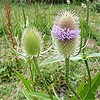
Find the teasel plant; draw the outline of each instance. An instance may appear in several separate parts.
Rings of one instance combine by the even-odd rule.
[[[79,95],[77,91],[75,91],[75,90],[71,84],[70,85],[69,75],[69,71],[70,67],[69,69],[70,64],[69,66],[70,57],[72,57],[77,56],[81,51],[82,53],[82,59],[84,60],[86,67],[89,78],[89,82],[90,86],[88,93],[89,95],[91,88],[92,84],[90,72],[88,62],[88,57],[85,51],[87,43],[87,39],[89,38],[88,27],[89,29],[89,0],[86,0],[87,4],[86,15],[86,25],[85,32],[84,43],[83,40],[83,29],[82,25],[83,26],[81,22],[82,22],[82,18],[80,16],[80,22],[79,19],[74,11],[69,11],[65,10],[63,11],[59,14],[58,15],[55,20],[54,25],[52,29],[52,34],[53,42],[55,46],[55,47],[60,54],[64,56],[66,68],[66,83],[71,90],[77,98],[79,100],[80,100],[84,97],[81,98],[80,93]],[[86,97],[83,98],[87,98],[87,94]],[[81,30],[80,28],[81,26]]]
[[[78,100],[82,100],[81,99],[79,95],[75,90],[71,84],[70,85],[69,76],[69,60],[70,56],[72,56],[79,52],[80,36],[80,31],[81,33],[79,26],[79,21],[77,16],[75,12],[73,11],[69,11],[65,10],[63,11],[59,14],[58,15],[55,20],[54,25],[52,29],[52,36],[54,44],[59,53],[64,56],[65,60],[66,70],[66,83],[73,93],[74,93]]]
[[[40,70],[39,59],[40,54],[43,54],[43,52],[41,53],[42,44],[41,40],[42,41],[40,33],[38,32],[36,28],[33,28],[29,26],[30,27],[25,28],[25,29],[22,35],[21,43],[22,51],[23,53],[20,54],[23,58],[27,60],[29,62],[27,62],[30,67],[30,72],[31,74],[30,79],[32,83],[32,86],[28,83],[22,75],[17,71],[15,71],[16,74],[19,78],[24,84],[28,91],[29,92],[33,93],[38,91],[35,90],[34,84],[35,85],[36,83],[36,72],[37,72],[40,78],[43,83],[46,90],[48,94],[51,99],[52,100],[53,100],[53,95],[52,95],[48,85],[47,84],[43,75]],[[34,96],[28,95],[24,90],[23,93],[27,99],[28,98],[30,100],[36,100],[39,98]],[[47,49],[46,53],[48,51]]]

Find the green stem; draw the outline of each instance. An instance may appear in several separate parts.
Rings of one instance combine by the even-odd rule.
[[[21,1],[22,10],[24,21],[24,28],[28,27],[26,25],[26,17],[23,4],[22,3]]]
[[[84,47],[86,45],[87,39],[89,35],[88,33],[89,25],[88,26],[89,22],[89,0],[85,0],[87,1],[87,11],[86,24],[86,30],[85,28],[86,31],[84,43]],[[91,77],[89,68],[86,56],[84,59],[84,60],[88,74],[89,78],[90,86],[91,89]],[[83,55],[85,55],[85,47],[83,50]]]
[[[30,78],[33,82],[33,78],[32,69],[31,61],[30,58],[28,62],[29,64],[31,76]]]
[[[89,21],[89,0],[85,0],[87,1],[87,7],[86,20],[86,30],[85,28],[86,31],[84,43],[84,47],[86,45],[87,39],[89,35],[88,31],[89,27],[88,25]]]
[[[65,60],[66,68],[66,82],[68,86],[74,94],[78,99],[78,100],[82,100],[81,99],[79,95],[72,86],[69,81],[69,56],[67,59],[67,56]]]
[[[84,60],[88,74],[89,78],[90,86],[91,89],[91,77],[89,68],[87,60],[86,59]]]
[[[30,58],[28,62],[29,64],[30,71],[31,75],[30,78],[35,84],[35,76],[34,78],[35,74],[34,76],[35,72],[32,71],[35,71],[34,65],[31,60]],[[37,98],[35,96],[34,98],[32,97],[31,96],[32,100],[37,100]],[[33,87],[34,92],[35,91],[35,87],[36,86],[32,85]]]
[[[51,94],[46,82],[41,72],[40,71],[38,63],[37,57],[33,57],[34,64],[38,73],[40,77],[41,78],[46,90],[48,93],[51,99],[52,100],[53,100],[53,98],[52,94]]]

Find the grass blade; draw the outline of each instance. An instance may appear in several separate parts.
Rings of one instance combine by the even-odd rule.
[[[15,71],[16,76],[23,82],[28,91],[33,91],[33,89],[30,85],[28,81],[17,71]]]

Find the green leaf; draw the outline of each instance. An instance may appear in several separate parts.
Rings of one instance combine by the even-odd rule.
[[[66,59],[62,56],[55,56],[57,57],[49,58],[43,61],[40,65],[44,65],[51,64],[57,62],[64,61]],[[75,61],[82,59],[82,56],[80,55],[74,57],[70,57],[70,60]]]
[[[72,61],[75,61],[82,60],[82,55],[80,54],[74,57],[70,57],[71,62]]]
[[[93,53],[88,55],[89,58],[94,57],[100,57],[100,53]]]
[[[82,91],[84,88],[84,80],[83,80],[77,89],[77,91],[79,94],[81,90]]]
[[[85,100],[95,100],[95,95],[98,88],[100,84],[100,73],[98,73],[96,77],[93,79],[92,84],[92,88],[91,86],[90,93],[89,91],[84,99]]]
[[[26,98],[28,100],[33,100],[30,96],[26,94],[27,93],[23,90],[22,92]]]
[[[71,92],[71,89],[68,89],[68,91],[66,95],[65,100],[68,100],[69,96]]]
[[[49,95],[42,92],[26,92],[26,94],[36,97],[41,100],[51,100],[50,96]],[[57,98],[53,96],[53,99],[56,100],[57,100]]]
[[[74,96],[72,96],[70,100],[76,100],[78,99]]]
[[[62,61],[64,61],[66,59],[62,56],[58,56],[57,54],[57,56],[50,58],[50,57],[43,61],[40,65],[44,65],[51,64]],[[70,60],[75,61],[82,60],[82,54],[80,54],[74,57],[70,57]],[[100,57],[100,53],[91,53],[93,54],[89,54],[88,57],[89,58],[96,57]]]
[[[52,87],[52,89],[56,98],[58,99],[56,100],[60,100],[60,99],[57,94],[55,90],[53,85],[51,85]]]
[[[16,76],[23,82],[28,91],[33,91],[33,89],[30,85],[28,81],[17,71],[15,71]]]
[[[83,80],[77,89],[78,95],[84,88],[84,80]],[[77,100],[77,99],[74,95],[73,97],[72,95],[71,100]]]
[[[92,85],[90,90],[90,84],[88,83],[85,85],[83,90],[81,91],[79,92],[81,93],[79,93],[82,99],[85,100],[95,100],[95,94],[97,90],[98,86],[99,88],[100,82],[100,73],[98,73],[92,81]]]
[[[41,63],[40,65],[45,65],[50,64],[61,61],[64,61],[64,57],[60,56],[55,56],[57,57],[49,58],[48,58]]]

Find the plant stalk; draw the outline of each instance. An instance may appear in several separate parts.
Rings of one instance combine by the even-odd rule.
[[[87,8],[86,21],[86,30],[85,28],[86,31],[84,43],[84,47],[86,45],[87,39],[89,36],[88,30],[89,28],[89,0],[86,0],[87,4]],[[88,74],[89,78],[90,86],[91,89],[91,77],[89,68],[86,56],[84,59],[84,60]],[[83,55],[85,55],[85,47],[83,50]]]
[[[31,76],[30,78],[33,82],[33,78],[32,69],[31,60],[29,58],[28,65],[29,63],[30,72]]]
[[[86,59],[84,60],[88,74],[89,78],[90,86],[91,89],[91,77],[89,68],[87,60]]]
[[[87,39],[89,35],[88,31],[89,27],[88,23],[89,25],[89,0],[86,0],[87,4],[87,8],[86,19],[86,26],[85,30],[86,32],[84,42],[84,47],[86,45]]]
[[[69,81],[69,56],[67,59],[67,56],[65,60],[66,68],[66,82],[68,86],[77,98],[78,100],[82,100],[81,99],[79,95],[72,86]]]
[[[33,58],[34,64],[38,73],[40,77],[41,78],[46,90],[48,93],[51,99],[52,100],[53,100],[53,98],[52,94],[51,94],[46,82],[41,72],[40,71],[38,63],[37,57],[32,56],[34,57]]]

